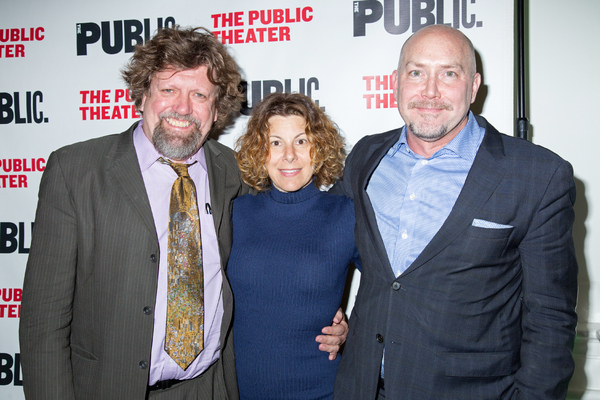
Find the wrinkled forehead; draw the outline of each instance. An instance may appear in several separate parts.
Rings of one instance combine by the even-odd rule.
[[[153,73],[152,75],[152,79],[169,79],[177,75],[194,76],[198,78],[208,79],[208,70],[206,65],[200,65],[193,68],[178,68],[174,66],[168,65]]]
[[[153,90],[154,87],[166,84],[169,85],[174,85],[191,90],[197,90],[214,96],[217,93],[218,87],[208,79],[208,72],[206,66],[201,65],[197,67],[188,69],[179,69],[171,67],[161,69],[152,75],[149,91]]]

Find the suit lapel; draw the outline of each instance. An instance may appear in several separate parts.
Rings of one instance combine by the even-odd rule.
[[[393,274],[393,272],[382,237],[377,225],[376,216],[371,202],[366,190],[370,179],[376,168],[392,146],[400,139],[401,128],[388,135],[382,136],[382,140],[371,144],[370,148],[366,150],[367,158],[366,162],[361,164],[369,167],[360,170],[358,174],[358,193],[359,199],[358,204],[362,205],[362,212],[367,216],[366,221],[366,228],[372,244],[374,247],[386,272]]]
[[[434,257],[445,248],[463,232],[466,228],[472,224],[473,220],[496,189],[506,172],[503,164],[504,150],[500,133],[482,118],[477,116],[478,124],[486,129],[485,135],[463,187],[448,217],[440,229],[417,258],[403,274],[408,274],[421,266]]]
[[[115,184],[116,190],[125,200],[130,206],[134,213],[138,215],[145,227],[156,236],[156,231],[150,205],[140,169],[139,164],[133,143],[133,131],[137,125],[137,122],[125,132],[119,135],[115,143],[107,156],[108,160],[107,174]]]
[[[233,295],[225,271],[231,248],[232,235],[231,230],[231,215],[227,208],[231,206],[232,193],[227,193],[227,186],[228,168],[226,158],[218,147],[212,143],[210,138],[203,145],[206,161],[213,220],[217,237],[221,264],[221,271],[223,279],[222,290],[224,315],[223,313],[222,326],[220,337],[221,345],[224,346],[227,341],[227,336],[230,331],[233,309]],[[224,222],[222,218],[227,218],[230,220]],[[226,351],[226,347],[222,347],[222,351]]]
[[[210,139],[203,145],[205,153],[207,167],[207,171],[209,179],[209,185],[211,204],[215,229],[218,238],[221,238],[220,234],[220,230],[224,213],[224,207],[229,206],[229,202],[225,201],[226,190],[227,168],[222,162],[221,152],[217,147],[212,145]]]

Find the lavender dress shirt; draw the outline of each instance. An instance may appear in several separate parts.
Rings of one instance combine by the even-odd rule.
[[[177,175],[171,167],[157,161],[161,155],[145,135],[140,121],[133,134],[133,141],[151,207],[159,244],[160,251],[158,285],[156,298],[154,324],[150,369],[149,386],[163,380],[174,379],[182,380],[191,379],[199,375],[218,359],[220,347],[219,338],[223,313],[221,268],[217,237],[210,208],[210,195],[206,161],[203,147],[185,163],[198,162],[190,167],[188,171],[196,187],[201,229],[205,301],[204,340],[204,349],[189,367],[185,371],[178,366],[164,350],[167,301],[167,259],[168,213],[171,189]]]

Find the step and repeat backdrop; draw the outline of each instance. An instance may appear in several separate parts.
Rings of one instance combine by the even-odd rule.
[[[203,26],[210,30],[225,44],[238,63],[244,80],[247,100],[235,122],[218,136],[218,140],[231,147],[244,128],[253,106],[266,95],[274,91],[301,92],[315,100],[339,126],[348,141],[348,150],[364,135],[385,131],[402,125],[393,96],[390,75],[396,67],[401,46],[410,35],[421,27],[433,24],[446,24],[462,30],[474,43],[484,81],[474,111],[482,114],[500,130],[512,134],[514,117],[513,84],[514,67],[513,2],[486,0],[351,0],[312,1],[286,0],[226,1],[186,0],[130,2],[107,0],[100,2],[22,0],[18,2],[2,2],[0,20],[0,399],[23,399],[18,339],[18,329],[23,278],[30,245],[40,179],[50,152],[64,145],[124,130],[140,118],[120,77],[120,71],[137,45],[143,43],[164,26]],[[348,300],[351,308],[358,280],[355,275]]]

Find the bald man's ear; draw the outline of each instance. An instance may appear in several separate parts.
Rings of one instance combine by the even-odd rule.
[[[475,75],[473,79],[472,85],[471,102],[470,100],[471,105],[475,101],[477,93],[481,84],[481,76],[479,73],[475,73]]]
[[[391,84],[393,88],[393,93],[397,104],[398,102],[398,70],[394,70],[391,76]]]

